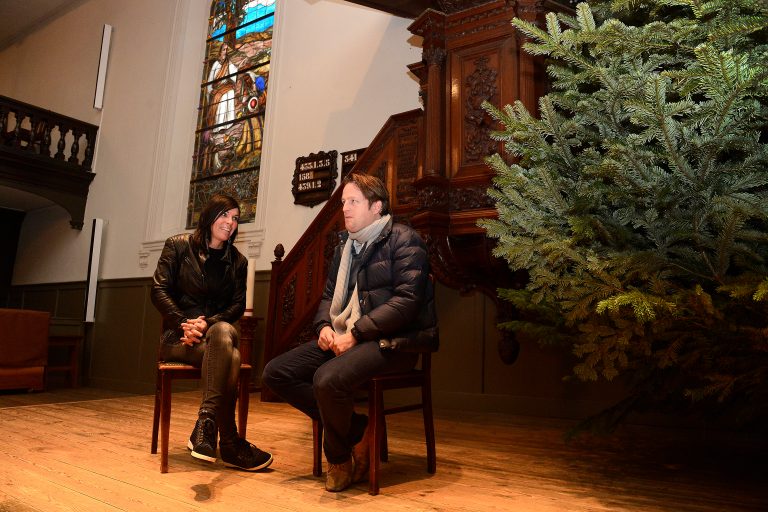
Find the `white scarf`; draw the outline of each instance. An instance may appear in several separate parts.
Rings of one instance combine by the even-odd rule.
[[[344,334],[353,327],[355,322],[360,318],[360,311],[357,282],[346,306],[342,311],[344,297],[348,287],[349,274],[352,245],[354,241],[363,244],[363,248],[369,242],[375,240],[390,220],[391,215],[385,215],[368,226],[350,234],[343,248],[330,309],[330,317],[334,331],[340,335]]]

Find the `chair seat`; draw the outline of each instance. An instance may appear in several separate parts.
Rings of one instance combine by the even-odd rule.
[[[180,369],[189,368],[200,369],[194,366],[184,363],[180,362],[168,361],[158,361],[158,367],[164,369],[173,369],[177,368]]]
[[[370,382],[377,382],[384,390],[391,389],[397,389],[421,386],[425,378],[427,378],[423,370],[416,369],[411,371],[398,373],[379,375],[372,378]]]
[[[158,362],[158,370],[164,372],[171,372],[180,378],[187,378],[191,379],[196,378],[200,378],[201,374],[201,369],[184,363],[170,362]],[[181,377],[182,372],[186,377]]]
[[[193,379],[201,377],[201,369],[184,363],[174,362],[162,362],[162,361],[158,363],[158,370],[165,372],[172,372],[175,378],[180,378]],[[250,370],[253,368],[248,364],[241,364],[241,370],[245,369]]]

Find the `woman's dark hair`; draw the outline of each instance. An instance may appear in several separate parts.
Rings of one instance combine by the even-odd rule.
[[[235,208],[239,209],[239,204],[237,200],[230,196],[225,194],[214,194],[204,207],[200,214],[197,227],[192,236],[192,240],[200,247],[207,248],[210,241],[211,231],[211,226],[221,213],[229,210]],[[235,239],[237,235],[238,229],[236,228],[230,237],[227,243],[231,244]]]
[[[377,201],[381,201],[382,205],[380,214],[383,216],[389,213],[389,195],[386,187],[382,180],[375,176],[371,175],[356,173],[352,173],[344,178],[341,186],[343,187],[351,183],[357,186],[368,201],[370,205]]]

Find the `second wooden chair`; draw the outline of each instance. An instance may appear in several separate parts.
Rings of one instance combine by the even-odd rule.
[[[201,379],[201,369],[182,363],[162,361],[158,356],[151,451],[152,455],[157,453],[158,439],[158,430],[160,435],[161,473],[168,473],[168,448],[170,424],[172,389],[173,381],[179,379]],[[241,363],[239,378],[237,412],[238,434],[242,439],[246,437],[247,420],[249,405],[250,380],[252,369],[250,363]],[[251,347],[255,319],[243,317],[240,322],[241,332],[239,349],[242,361],[250,361]]]
[[[406,372],[377,375],[368,382],[368,407],[370,436],[369,437],[370,464],[369,473],[369,494],[376,496],[379,492],[379,461],[388,461],[388,448],[385,415],[422,409],[425,432],[425,438],[427,457],[427,473],[434,474],[436,470],[435,436],[433,418],[431,390],[431,352],[421,352],[421,367]],[[385,390],[409,388],[421,387],[421,402],[389,408],[385,408],[383,397]],[[322,438],[323,428],[319,421],[313,419],[313,475],[322,476]]]

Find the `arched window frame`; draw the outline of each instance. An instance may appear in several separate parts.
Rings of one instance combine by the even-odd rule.
[[[240,200],[241,223],[254,221],[256,209],[271,55],[272,32],[276,0],[213,0],[211,4],[199,103],[187,217],[187,228],[194,228],[201,209],[214,192],[224,192],[236,197]]]

